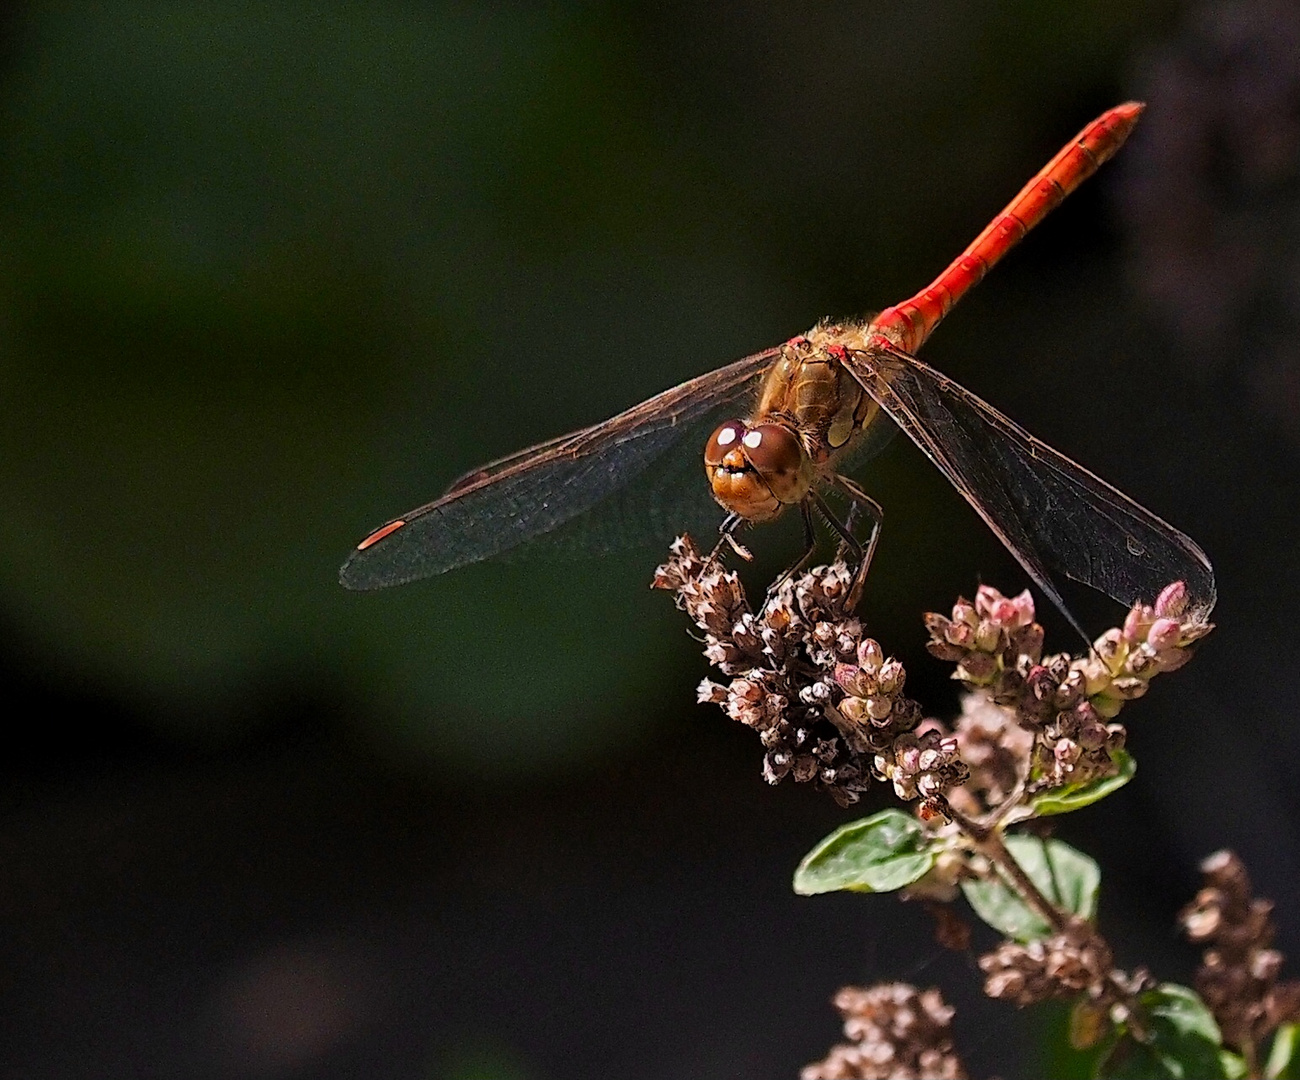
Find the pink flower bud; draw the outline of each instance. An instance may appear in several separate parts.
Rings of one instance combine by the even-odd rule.
[[[989,975],[984,985],[984,994],[993,999],[1017,1000],[1024,992],[1027,981],[1025,975],[1018,971],[1009,968],[997,971]]]
[[[1159,617],[1152,625],[1147,635],[1146,642],[1154,649],[1159,651],[1177,646],[1181,634],[1181,625],[1177,619],[1168,617]]]
[[[915,727],[921,719],[920,704],[909,698],[899,698],[894,701],[891,716],[891,724],[896,730],[907,731]]]
[[[1010,643],[1012,648],[1017,655],[1027,657],[1034,662],[1041,658],[1044,639],[1044,631],[1041,625],[1031,622],[1016,630],[1012,635]]]
[[[818,763],[815,757],[808,755],[799,755],[794,761],[794,777],[797,782],[807,782],[817,775]]]
[[[704,656],[712,665],[720,667],[737,662],[744,655],[735,646],[728,642],[713,642],[705,647]]]
[[[952,610],[952,622],[963,624],[973,629],[978,621],[978,614],[974,606],[964,599],[958,599]]]
[[[1056,708],[1062,710],[1072,707],[1083,695],[1085,687],[1085,677],[1083,671],[1076,669],[1072,669],[1057,687],[1053,697],[1053,703]]]
[[[1176,618],[1182,614],[1186,607],[1187,597],[1185,582],[1177,581],[1166,587],[1160,594],[1155,603],[1154,608],[1156,615]]]
[[[991,617],[995,604],[1005,599],[999,590],[991,586],[982,585],[977,588],[975,603],[975,609],[978,615],[984,618]]]
[[[875,640],[869,638],[862,641],[857,650],[857,658],[859,666],[874,675],[879,669],[883,661],[883,652],[880,646]]]
[[[1090,751],[1099,749],[1106,744],[1108,737],[1107,727],[1099,722],[1081,724],[1077,735],[1077,741],[1082,748]]]
[[[1104,715],[1092,702],[1084,700],[1078,703],[1072,711],[1073,718],[1076,725],[1083,725],[1100,721]]]
[[[1025,589],[1010,601],[1015,610],[1014,620],[1011,627],[1015,628],[1021,627],[1033,622],[1035,614],[1034,602],[1029,590]]]
[[[1081,750],[1077,743],[1069,739],[1058,739],[1053,748],[1053,756],[1058,763],[1065,766],[1071,766],[1080,758]]]
[[[764,726],[764,714],[761,710],[739,698],[730,697],[724,707],[727,714],[730,718],[748,726],[756,728]]]
[[[831,691],[827,683],[822,680],[800,689],[798,696],[800,701],[805,704],[823,704],[831,700]]]
[[[1133,644],[1143,639],[1152,617],[1152,611],[1143,604],[1137,604],[1128,612],[1123,625],[1122,638],[1125,643]]]
[[[781,606],[775,606],[765,613],[765,620],[769,628],[779,632],[783,632],[788,629],[792,621],[792,615],[788,608]]]
[[[1217,895],[1217,890],[1202,890],[1197,899],[1197,908],[1183,914],[1182,919],[1188,938],[1195,943],[1209,939],[1217,933],[1223,922],[1223,910],[1221,903],[1212,898],[1203,903],[1201,899],[1211,892]]]
[[[991,605],[989,617],[992,621],[1005,628],[1011,628],[1013,623],[1017,616],[1017,608],[1013,601],[1007,598],[1002,598]]]

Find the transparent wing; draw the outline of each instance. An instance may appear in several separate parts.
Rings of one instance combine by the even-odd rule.
[[[621,542],[629,532],[645,532],[647,524],[678,531],[699,525],[699,512],[709,499],[700,456],[703,438],[687,448],[678,444],[725,406],[747,393],[780,352],[775,347],[688,381],[606,421],[494,461],[459,478],[442,497],[377,529],[355,549],[340,571],[340,582],[350,589],[373,589],[405,583],[506,553],[524,543],[563,528],[566,533],[585,532],[582,544],[603,549]],[[684,476],[685,465],[693,460],[693,477]],[[676,508],[685,515],[674,521]]]
[[[977,396],[907,353],[892,349],[879,352],[850,354],[850,370],[866,390],[963,495],[1034,580],[1082,633],[1063,601],[1054,572],[1083,583],[1124,604],[1154,600],[1163,587],[1178,579],[1186,583],[1190,601],[1207,615],[1216,601],[1214,573],[1206,556],[1194,541],[1113,487],[1037,439]]]

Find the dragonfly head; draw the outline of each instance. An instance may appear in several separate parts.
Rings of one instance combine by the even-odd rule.
[[[798,503],[807,495],[815,476],[812,461],[797,434],[782,423],[764,423],[748,426],[740,420],[724,422],[709,438],[704,451],[706,472],[715,498],[723,507],[750,521],[766,521],[777,517],[787,506]]]

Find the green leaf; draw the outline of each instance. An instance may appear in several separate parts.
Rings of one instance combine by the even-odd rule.
[[[1226,1077],[1230,1080],[1246,1080],[1249,1071],[1245,1059],[1239,1055],[1225,1049],[1221,1049],[1218,1054]]]
[[[1030,801],[1029,806],[1036,818],[1072,812],[1096,802],[1122,787],[1130,781],[1136,772],[1136,760],[1123,749],[1112,751],[1112,757],[1119,769],[1116,775],[1064,786],[1041,794]]]
[[[1056,907],[1088,919],[1095,917],[1101,871],[1092,859],[1061,841],[1053,839],[1045,840],[1025,834],[1005,837],[1005,843],[1012,856],[1048,900]],[[1014,940],[1025,942],[1049,936],[1053,929],[1025,903],[1019,895],[999,878],[963,882],[962,889],[973,910],[985,922]]]
[[[887,892],[899,889],[921,878],[933,865],[937,853],[929,848],[929,837],[923,826],[910,815],[891,809],[843,826],[825,838],[804,857],[794,875],[794,891],[803,896],[841,890]]]
[[[1300,1025],[1292,1023],[1280,1025],[1274,1036],[1264,1075],[1271,1080],[1297,1080],[1300,1076],[1300,1057],[1297,1053],[1300,1048]]]
[[[1220,1044],[1221,1036],[1211,1013],[1194,991],[1175,984],[1164,984],[1139,996],[1139,1002],[1145,1013],[1145,1025],[1149,1038],[1140,1042],[1131,1032],[1122,1037],[1101,1063],[1097,1075],[1108,1080],[1222,1080],[1231,1075],[1232,1064],[1224,1059]]]

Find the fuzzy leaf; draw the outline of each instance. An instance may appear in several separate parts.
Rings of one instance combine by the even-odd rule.
[[[1300,1025],[1292,1023],[1281,1025],[1274,1035],[1265,1073],[1269,1080],[1296,1080],[1300,1075]]]
[[[935,860],[935,852],[928,847],[929,839],[924,827],[910,815],[891,809],[843,826],[826,837],[803,858],[794,876],[794,891],[802,896],[841,890],[868,892],[887,892],[899,889],[917,880],[930,870]]]
[[[1245,1059],[1239,1055],[1222,1048],[1219,1053],[1220,1060],[1226,1077],[1230,1080],[1247,1080],[1249,1072]]]
[[[1122,787],[1130,781],[1136,772],[1135,758],[1120,748],[1111,754],[1119,769],[1116,775],[1065,786],[1044,793],[1031,800],[1029,804],[1035,818],[1066,813],[1077,810],[1096,802]]]
[[[1055,839],[1043,840],[1029,835],[1013,835],[1005,838],[1005,843],[1012,856],[1047,899],[1059,908],[1088,919],[1095,917],[1101,871],[1092,859],[1066,844]],[[1049,936],[1053,930],[1014,891],[999,878],[988,880],[963,882],[962,889],[973,910],[985,922],[1014,940],[1025,942]]]

